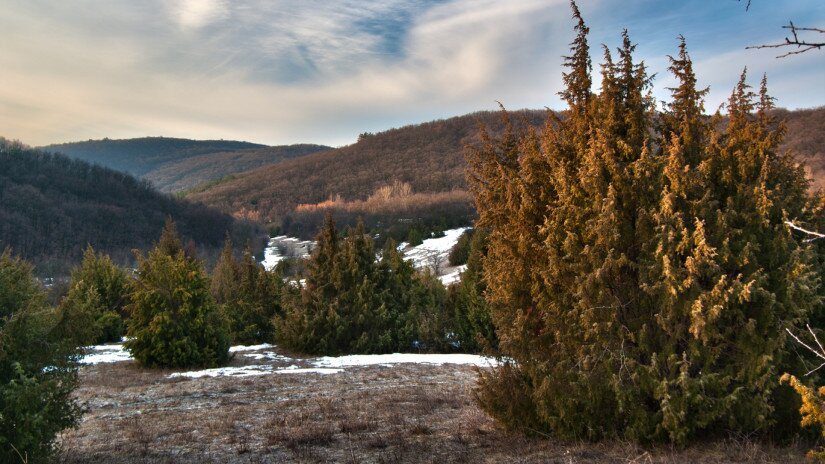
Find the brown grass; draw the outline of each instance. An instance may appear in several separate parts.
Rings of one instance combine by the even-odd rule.
[[[237,378],[167,379],[169,372],[138,369],[132,362],[83,367],[78,395],[90,407],[79,428],[65,433],[61,439],[63,463],[78,463],[323,462],[411,463],[432,462],[669,463],[691,462],[714,463],[771,463],[804,462],[805,446],[776,447],[741,437],[699,445],[680,451],[665,447],[647,449],[625,442],[591,443],[565,442],[543,437],[530,438],[505,432],[475,405],[471,397],[476,375],[471,367],[409,365],[351,368],[334,375],[290,374]],[[239,365],[246,362],[241,356],[232,362]]]

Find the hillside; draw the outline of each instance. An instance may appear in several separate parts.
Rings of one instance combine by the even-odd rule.
[[[258,237],[257,227],[234,220],[231,216],[208,207],[180,200],[156,191],[146,182],[120,172],[65,157],[27,148],[21,144],[0,139],[0,249],[11,247],[14,252],[35,263],[39,275],[59,275],[79,261],[87,244],[107,253],[120,263],[132,263],[132,249],[148,249],[157,238],[167,215],[176,221],[184,241],[193,241],[202,254],[207,255],[219,250],[227,233],[231,233],[238,243]]]
[[[496,131],[502,128],[500,115],[494,112],[480,112],[473,114],[398,128],[375,134],[363,134],[355,144],[333,150],[285,161],[249,172],[201,191],[191,193],[188,198],[214,206],[241,217],[248,217],[265,223],[286,224],[289,233],[312,235],[321,214],[306,217],[310,207],[339,196],[343,202],[363,201],[380,194],[379,190],[396,182],[406,183],[415,197],[409,208],[398,214],[388,214],[374,221],[436,215],[444,217],[456,211],[465,216],[473,210],[466,192],[464,150],[466,145],[479,142],[479,125],[483,124]],[[513,119],[536,125],[544,121],[544,111],[524,111],[512,113]],[[346,217],[336,217],[338,221],[349,222]],[[434,198],[433,194],[442,194],[440,198]],[[350,210],[350,216],[360,212]],[[299,205],[305,206],[296,211]]]
[[[160,190],[170,192],[189,189],[199,184],[294,157],[329,149],[329,147],[314,145],[299,145],[268,147],[264,145],[238,141],[208,140],[203,141],[162,137],[146,137],[133,139],[115,140],[108,139],[50,145],[41,148],[46,151],[63,153],[67,156],[121,171],[149,180]]]
[[[380,196],[378,190],[399,181],[409,185],[418,202],[426,206],[405,214],[385,215],[383,219],[432,214],[434,206],[444,205],[444,201],[434,198],[435,194],[447,195],[453,205],[436,213],[449,214],[458,204],[469,205],[470,199],[466,193],[464,149],[466,145],[479,143],[479,125],[483,124],[495,131],[501,130],[500,114],[493,112],[481,112],[462,116],[394,129],[376,134],[364,134],[356,144],[325,152],[314,154],[261,168],[190,194],[188,198],[214,206],[240,217],[248,217],[262,222],[284,225],[290,233],[311,235],[320,218],[320,210],[325,208],[339,214],[337,219],[345,222],[355,214],[365,214],[368,206],[360,207],[368,198]],[[787,124],[788,132],[782,148],[792,150],[799,160],[809,165],[816,186],[825,188],[825,108],[797,111],[777,110],[777,114]],[[540,126],[545,118],[545,111],[521,111],[510,113],[514,120]]]
[[[162,191],[171,192],[178,192],[188,190],[203,184],[281,161],[331,149],[327,146],[307,144],[267,147],[234,151],[211,153],[186,158],[176,161],[165,163],[142,176]]]
[[[805,163],[809,169],[809,175],[814,181],[814,188],[825,190],[825,106],[820,108],[791,111],[783,110],[777,110],[778,115],[785,121],[787,132],[783,145],[784,149],[791,150],[800,161]]]

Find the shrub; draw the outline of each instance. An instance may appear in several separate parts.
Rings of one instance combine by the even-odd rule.
[[[255,261],[250,248],[247,246],[241,260],[235,259],[231,240],[227,240],[224,250],[213,272],[211,288],[212,294],[229,320],[232,343],[247,344],[254,344],[274,341],[274,317],[282,313],[280,301],[284,283],[280,273],[267,271]]]
[[[460,281],[450,286],[448,303],[454,318],[453,324],[456,341],[461,351],[470,352],[477,352],[481,351],[496,352],[498,347],[498,342],[489,306],[484,297],[486,286],[483,279],[483,260],[487,253],[487,233],[483,230],[477,230],[470,241],[466,270],[462,273]]]
[[[129,308],[131,317],[127,333],[130,338],[124,344],[138,363],[150,367],[212,367],[227,361],[230,339],[228,323],[210,293],[209,281],[199,261],[185,255],[183,249],[167,237],[165,247],[156,247],[145,257],[138,255],[139,268]],[[176,253],[173,257],[165,252],[170,250]]]
[[[460,236],[457,242],[450,251],[448,257],[450,266],[457,266],[466,264],[469,257],[471,243],[474,233],[474,229],[469,229]]]
[[[0,256],[0,462],[47,462],[54,452],[54,443],[57,433],[78,423],[82,409],[71,396],[77,384],[77,371],[75,361],[77,351],[73,345],[62,338],[56,328],[56,317],[53,310],[45,306],[45,294],[31,274],[31,266],[17,258],[13,258],[8,250]]]
[[[444,347],[448,331],[445,306],[446,292],[435,276],[417,275],[410,262],[404,260],[391,239],[385,246],[380,260],[376,261],[372,242],[365,234],[362,224],[347,233],[347,238],[341,238],[331,218],[328,216],[309,265],[304,287],[297,293],[288,293],[284,300],[285,314],[275,318],[277,338],[283,346],[298,351],[316,354],[365,353],[383,353],[409,349],[415,346],[431,350]]]
[[[72,273],[69,292],[62,302],[59,308],[62,329],[80,345],[87,345],[119,341],[125,332],[122,316],[126,314],[126,307],[129,301],[130,283],[126,273],[112,262],[109,257],[103,254],[97,254],[90,245],[84,254],[82,263]]]
[[[625,32],[617,60],[606,48],[599,93],[592,93],[587,28],[573,4],[577,35],[567,59],[562,96],[569,106],[565,120],[549,117],[542,132],[508,129],[497,139],[482,133],[484,142],[469,154],[471,183],[479,211],[479,226],[490,229],[490,243],[483,270],[487,297],[503,354],[512,359],[517,376],[503,370],[501,381],[485,381],[482,405],[508,427],[579,439],[626,438],[641,442],[666,441],[682,446],[697,437],[730,432],[751,433],[777,428],[772,415],[779,371],[791,362],[783,328],[805,322],[822,304],[815,246],[795,241],[784,221],[809,219],[807,180],[790,155],[777,153],[783,130],[771,117],[773,103],[764,78],[757,94],[751,91],[744,72],[729,98],[725,122],[718,114],[709,122],[703,115],[704,90],[698,89],[684,40],[670,63],[677,82],[663,113],[656,115],[645,66],[634,61],[634,46]],[[510,401],[530,401],[529,409]]]

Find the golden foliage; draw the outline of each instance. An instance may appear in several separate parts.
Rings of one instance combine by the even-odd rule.
[[[822,434],[825,439],[825,405],[825,386],[822,386],[815,390],[805,385],[792,375],[786,373],[780,378],[780,383],[788,384],[801,396],[802,404],[799,411],[802,418],[801,423],[802,426],[817,426],[822,428]],[[817,459],[825,463],[825,449],[818,451],[813,450],[808,453],[808,457],[812,459]]]
[[[296,205],[295,212],[311,212],[329,210],[335,210],[358,214],[366,213],[373,214],[384,214],[412,210],[422,210],[427,207],[443,203],[462,202],[469,202],[473,199],[467,191],[458,189],[443,192],[427,193],[414,193],[411,184],[396,180],[391,184],[378,187],[366,200],[354,200],[350,201],[344,200],[339,193],[326,200],[316,203],[305,203]]]

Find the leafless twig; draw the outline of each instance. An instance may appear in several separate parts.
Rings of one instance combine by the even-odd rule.
[[[825,41],[812,40],[809,38],[800,38],[800,32],[825,34],[825,29],[809,27],[797,27],[791,20],[788,25],[782,27],[791,31],[791,36],[785,38],[783,42],[771,44],[764,44],[745,47],[748,49],[781,48],[784,47],[796,47],[796,50],[790,51],[784,54],[777,56],[777,58],[781,58],[797,54],[801,54],[808,51],[825,47]]]
[[[805,240],[805,242],[811,242],[821,238],[825,238],[825,234],[808,230],[801,227],[790,221],[785,221],[785,224],[789,226],[792,229],[803,233],[812,237]]]
[[[817,336],[809,325],[805,325],[819,348],[819,352],[801,340],[800,338],[793,334],[789,328],[786,328],[786,330],[794,339],[799,344],[804,347],[820,359],[825,360],[825,350],[819,340]],[[809,375],[823,367],[825,367],[825,361],[817,367],[811,370],[804,375]]]

